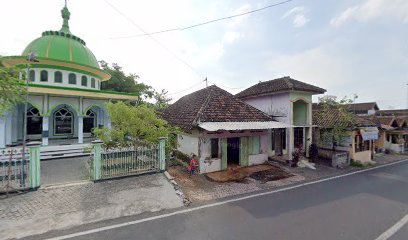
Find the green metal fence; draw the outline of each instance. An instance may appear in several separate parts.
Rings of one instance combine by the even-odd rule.
[[[159,145],[155,146],[138,146],[122,147],[111,149],[106,149],[101,142],[94,142],[93,153],[93,165],[91,168],[93,180],[97,180],[106,179],[150,173],[157,172],[164,170],[164,139],[161,140]]]
[[[30,189],[37,189],[40,185],[40,146],[28,146],[23,155],[23,150],[21,147],[17,148],[8,148],[0,150],[0,192],[9,192]]]

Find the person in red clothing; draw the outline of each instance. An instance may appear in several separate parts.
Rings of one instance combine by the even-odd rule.
[[[197,170],[198,164],[196,159],[196,155],[193,154],[192,159],[190,161],[190,175],[194,175],[196,172],[196,168]]]

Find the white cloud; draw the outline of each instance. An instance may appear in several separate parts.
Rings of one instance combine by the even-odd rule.
[[[342,61],[335,57],[331,50],[331,46],[321,46],[291,55],[285,55],[271,56],[271,60],[267,63],[267,67],[273,72],[275,76],[291,76],[296,79],[329,89],[344,84],[345,80],[350,79],[346,74],[347,72],[347,67]]]
[[[353,21],[366,22],[373,19],[385,16],[395,18],[405,23],[408,23],[408,1],[404,0],[366,0],[364,3],[350,7],[345,10],[335,17],[331,19],[330,23],[334,26],[339,26],[349,21]]]
[[[281,19],[285,19],[293,16],[293,22],[292,22],[294,27],[298,28],[302,27],[307,24],[310,20],[310,19],[306,17],[306,10],[303,6],[300,6],[293,8],[284,14],[281,18]]]
[[[227,31],[224,35],[222,41],[224,43],[232,43],[237,40],[241,37],[241,34],[237,32],[233,31]]]
[[[232,11],[233,12],[229,15],[236,15],[244,13],[250,11],[252,8],[250,4],[245,4],[243,5]],[[236,27],[242,23],[243,21],[249,17],[249,15],[242,15],[244,16],[237,17],[230,21],[228,25],[230,26],[228,27]]]
[[[299,15],[296,15],[293,21],[293,25],[298,28],[304,26],[307,22],[311,21],[303,15],[301,14],[297,14]]]

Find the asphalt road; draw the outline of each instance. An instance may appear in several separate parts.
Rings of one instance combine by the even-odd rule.
[[[141,239],[145,240],[150,239],[234,239],[270,239],[335,240],[339,239],[352,240],[374,240],[408,214],[408,161],[394,165],[340,178],[266,195],[251,198],[173,215],[149,221],[75,237],[75,239]],[[408,240],[408,228],[407,223],[389,239],[396,240]]]

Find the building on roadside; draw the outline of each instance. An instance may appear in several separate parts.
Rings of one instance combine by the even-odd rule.
[[[319,114],[321,108],[319,104],[313,104],[313,125],[316,126],[314,134],[316,143],[319,149],[319,154],[321,157],[330,158],[337,152],[346,152],[349,158],[356,161],[364,162],[368,162],[374,159],[375,153],[375,147],[374,143],[378,138],[379,133],[377,124],[369,119],[365,117],[350,113],[351,119],[346,121],[342,114],[341,110],[335,107],[328,109],[328,112],[324,114]],[[347,133],[343,140],[333,147],[333,142],[328,143],[322,141],[321,136],[326,132],[330,133],[337,124],[343,126],[347,129]]]
[[[182,131],[178,136],[178,150],[183,153],[189,155],[198,155],[200,167],[200,172],[204,173],[224,170],[231,166],[246,166],[263,163],[268,160],[268,157],[273,155],[271,140],[271,129],[279,129],[279,131],[284,131],[284,129],[290,129],[290,125],[282,122],[274,121],[272,117],[242,101],[226,91],[214,85],[192,93],[183,97],[163,111],[162,115],[169,124],[179,127]]]
[[[6,67],[20,67],[28,70],[27,75],[29,79],[28,88],[27,129],[27,140],[40,140],[44,146],[51,145],[83,143],[91,139],[91,129],[98,127],[111,125],[104,104],[111,100],[135,100],[139,97],[132,94],[107,91],[101,91],[101,82],[109,80],[111,76],[99,67],[97,59],[82,39],[72,33],[69,27],[70,13],[66,5],[62,10],[63,26],[59,31],[44,31],[42,36],[32,41],[24,50],[21,56],[12,56],[0,58],[0,64]],[[23,140],[23,124],[25,108],[24,104],[19,104],[0,117],[0,148],[21,144]],[[27,61],[27,55],[36,55],[38,62]]]
[[[273,152],[278,155],[287,154],[291,157],[289,149],[293,149],[302,145],[307,157],[309,152],[308,150],[312,142],[312,96],[318,94],[323,94],[327,90],[287,77],[261,82],[246,89],[236,95],[239,99],[271,116],[275,120],[293,126],[288,132],[284,129],[274,129],[271,133],[273,141]],[[288,143],[286,148],[285,145],[286,141]]]

